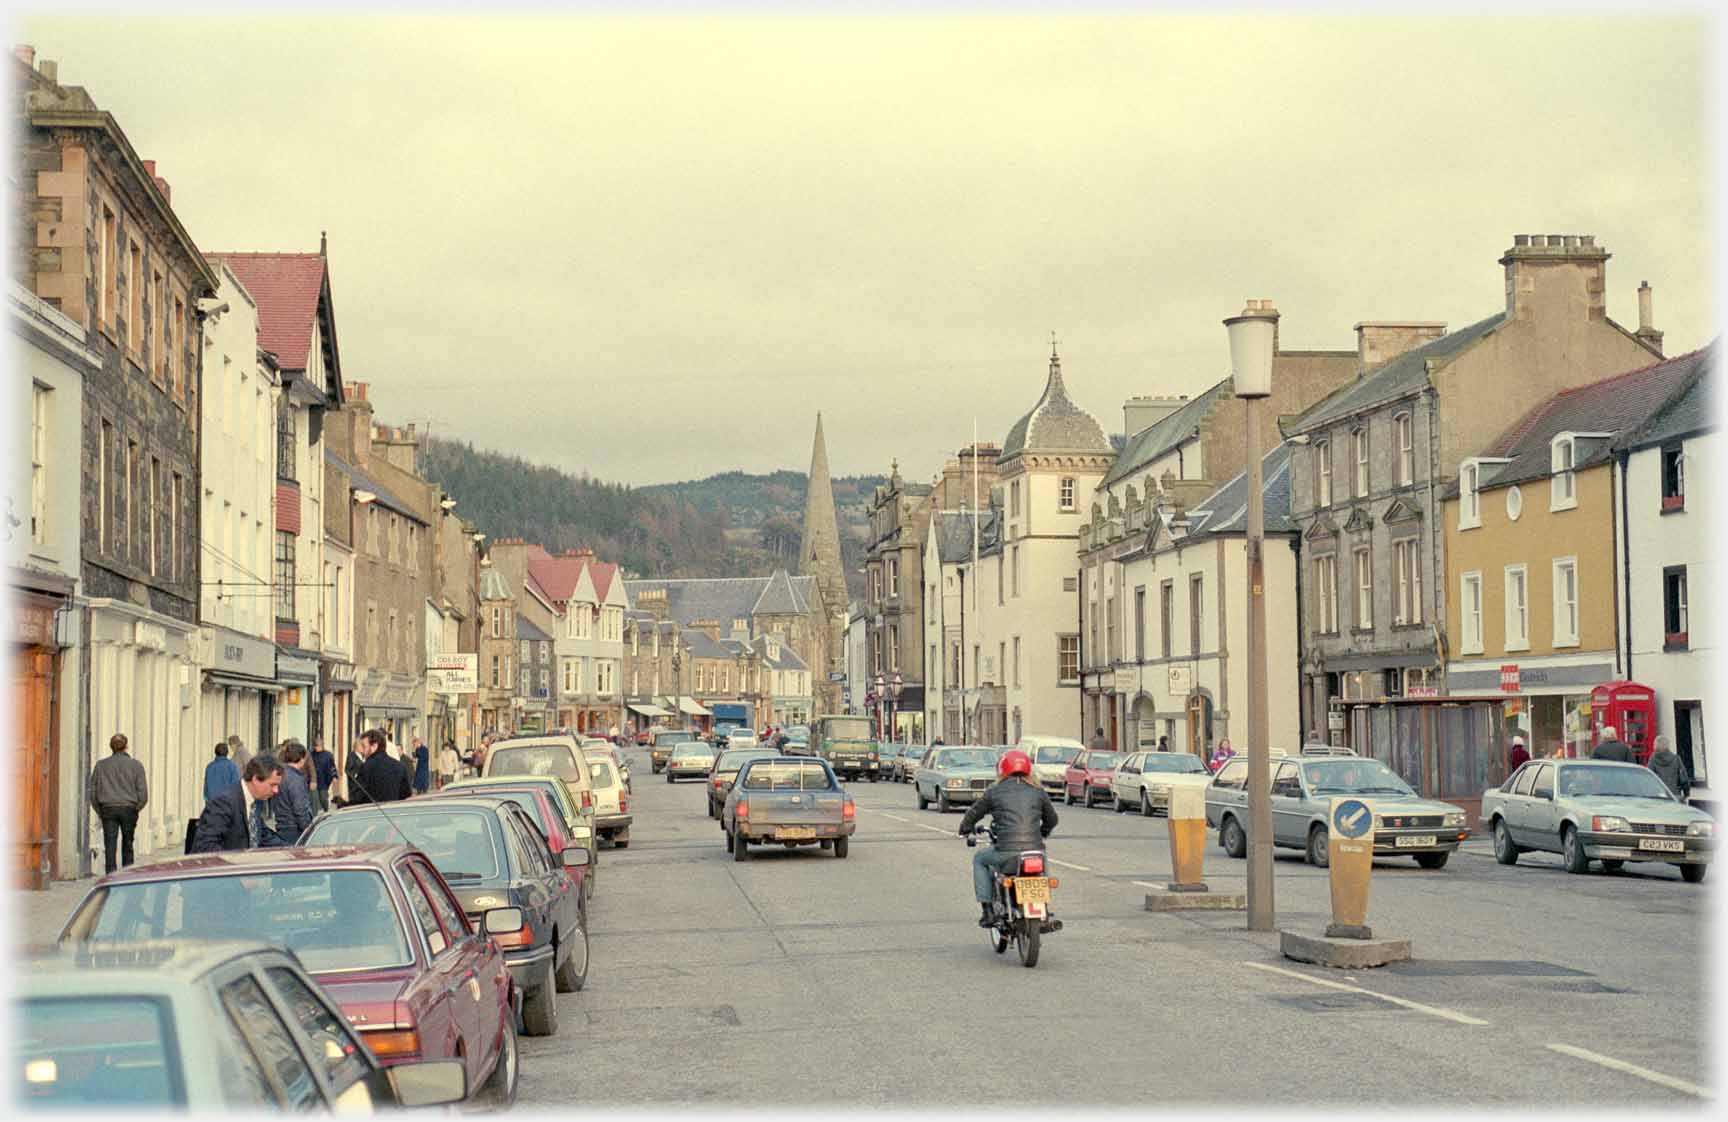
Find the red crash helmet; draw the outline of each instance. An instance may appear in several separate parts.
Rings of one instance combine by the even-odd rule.
[[[1012,775],[1031,775],[1032,761],[1027,753],[1017,750],[1012,750],[1003,754],[999,762],[998,770],[1000,778],[1006,778]]]

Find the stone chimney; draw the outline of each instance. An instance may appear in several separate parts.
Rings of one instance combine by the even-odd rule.
[[[57,67],[57,62],[52,60],[42,60],[38,66],[38,70],[42,77],[53,83],[58,84]]]
[[[698,619],[691,623],[689,630],[698,631],[706,634],[715,641],[719,642],[721,625],[718,620],[708,619]]]
[[[1130,439],[1184,406],[1189,399],[1186,394],[1174,396],[1138,396],[1128,399],[1123,406],[1125,426],[1124,433]]]
[[[1514,319],[1530,320],[1540,316],[1558,319],[1576,318],[1605,319],[1605,267],[1610,255],[1595,244],[1594,235],[1520,235],[1514,237],[1514,245],[1499,259],[1505,270],[1506,312]]]
[[[1664,333],[1653,326],[1653,314],[1652,291],[1648,281],[1642,281],[1638,290],[1639,327],[1635,334],[1637,338],[1654,348],[1658,354],[1663,353],[1662,348]]]
[[[155,174],[156,164],[155,160],[142,160],[145,170],[163,196],[165,202],[171,202],[171,192],[168,183],[161,177]]]
[[[354,415],[351,419],[352,431],[352,452],[356,466],[364,469],[370,464],[373,423],[373,407],[369,399],[369,382],[347,382],[347,404]]]
[[[35,52],[33,45],[17,44],[12,48],[14,56],[28,66],[34,66]]]
[[[410,424],[406,428],[377,424],[372,427],[372,448],[388,462],[409,474],[418,474],[417,458],[418,442],[414,425]]]
[[[1446,323],[1438,321],[1370,321],[1357,323],[1354,327],[1358,341],[1358,376],[1377,368],[1411,350],[1446,335]]]

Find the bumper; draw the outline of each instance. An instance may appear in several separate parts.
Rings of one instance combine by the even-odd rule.
[[[881,770],[881,766],[879,761],[860,760],[856,761],[830,760],[830,765],[836,772],[848,772],[861,773]]]
[[[705,766],[669,765],[664,769],[666,773],[675,777],[707,777],[711,775],[712,764]]]
[[[839,824],[788,824],[784,825],[748,823],[737,825],[738,832],[753,841],[775,841],[784,840],[810,842],[853,836],[856,828],[856,822],[844,822]],[[811,836],[799,838],[781,838],[781,831],[815,830]]]
[[[594,826],[596,830],[615,830],[629,827],[633,820],[633,816],[628,814],[616,814],[612,815],[597,815],[594,820]]]
[[[1597,860],[1654,861],[1672,863],[1708,863],[1713,859],[1713,838],[1677,837],[1658,837],[1620,833],[1582,833],[1582,838],[1587,857]],[[1654,841],[1671,842],[1680,841],[1684,847],[1679,851],[1646,849],[1639,844],[1647,839]]]
[[[983,795],[984,791],[970,788],[956,788],[938,787],[938,792],[945,793],[949,803],[967,803],[974,802]]]
[[[1376,830],[1374,836],[1373,856],[1380,857],[1437,853],[1449,853],[1457,849],[1460,844],[1470,836],[1470,831],[1460,828],[1423,830],[1418,828],[1407,830]],[[1433,837],[1433,844],[1397,844],[1400,838],[1422,840]]]
[[[549,943],[543,947],[519,950],[505,951],[505,961],[515,989],[520,993],[539,984],[546,975],[546,966],[552,959],[554,951]]]

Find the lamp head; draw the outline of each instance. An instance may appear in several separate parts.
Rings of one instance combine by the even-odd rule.
[[[1269,307],[1270,301],[1251,301],[1241,314],[1223,321],[1228,331],[1234,392],[1239,397],[1263,397],[1270,395],[1272,363],[1278,314]]]

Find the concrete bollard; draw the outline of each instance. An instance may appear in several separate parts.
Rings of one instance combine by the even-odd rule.
[[[1345,969],[1375,967],[1412,958],[1409,939],[1376,939],[1366,921],[1372,864],[1375,817],[1373,800],[1337,796],[1331,800],[1328,822],[1328,857],[1332,920],[1321,937],[1293,930],[1281,931],[1281,954],[1294,960]]]
[[[1212,892],[1202,878],[1206,837],[1204,786],[1172,783],[1167,814],[1167,825],[1172,861],[1172,880],[1161,890],[1155,889],[1145,895],[1145,909],[1149,911],[1187,910],[1193,909],[1240,910],[1246,907],[1245,893]]]

